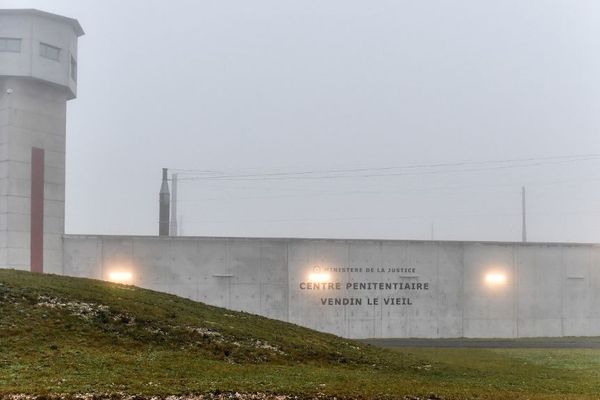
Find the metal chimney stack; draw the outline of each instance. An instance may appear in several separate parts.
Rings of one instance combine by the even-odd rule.
[[[171,205],[170,222],[170,236],[179,236],[178,225],[177,204],[178,184],[177,186],[178,180],[178,174],[171,174],[171,202],[170,207]]]
[[[169,236],[170,220],[170,195],[168,181],[168,169],[163,167],[162,171],[163,175],[162,178],[162,182],[159,195],[159,236]]]

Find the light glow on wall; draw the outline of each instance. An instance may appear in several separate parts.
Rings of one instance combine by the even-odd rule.
[[[507,277],[505,273],[501,272],[493,271],[495,272],[488,272],[485,276],[485,282],[488,286],[495,287],[504,286],[507,282]]]
[[[133,274],[129,271],[110,271],[108,277],[109,275],[109,281],[117,283],[121,283],[125,284],[131,282],[133,278]]]
[[[313,272],[309,274],[308,279],[309,282],[324,283],[328,282],[332,279],[329,273],[321,272]]]

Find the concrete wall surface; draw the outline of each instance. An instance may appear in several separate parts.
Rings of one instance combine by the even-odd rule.
[[[2,44],[0,51],[0,267],[59,273],[63,268],[62,236],[64,232],[66,101],[76,96],[77,52],[77,38],[84,33],[76,20],[40,11],[27,9],[1,9],[0,14],[0,36]]]
[[[66,235],[64,241],[64,275],[110,280],[113,272],[131,273],[130,283],[143,287],[175,294],[210,304],[266,316],[351,338],[533,337],[548,336],[600,336],[600,246],[579,244],[542,244],[365,240],[225,238],[98,236]]]

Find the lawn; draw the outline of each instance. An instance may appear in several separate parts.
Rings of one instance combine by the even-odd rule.
[[[411,348],[383,349],[261,317],[222,309],[161,293],[98,281],[0,270],[0,395],[20,394],[68,396],[79,393],[110,394],[134,394],[142,397],[228,392],[279,394],[299,397],[364,398],[441,397],[447,399],[533,399],[600,398],[600,349],[467,349]]]

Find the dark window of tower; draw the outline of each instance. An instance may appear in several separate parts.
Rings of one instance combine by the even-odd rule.
[[[59,61],[60,57],[60,48],[50,45],[44,43],[40,43],[40,56],[47,58],[52,60]]]
[[[20,52],[21,50],[21,39],[13,38],[4,38],[0,37],[0,52]]]
[[[72,81],[77,81],[77,62],[71,55],[71,68],[70,72],[71,74],[71,78],[74,80]]]

